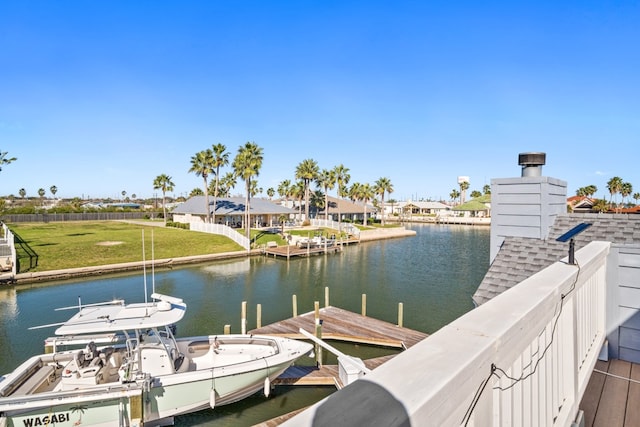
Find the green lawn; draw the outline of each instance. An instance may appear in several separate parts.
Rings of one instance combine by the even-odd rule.
[[[31,272],[128,262],[142,261],[142,234],[144,230],[145,259],[152,260],[152,247],[154,259],[160,259],[236,251],[240,251],[244,249],[226,237],[216,235],[189,231],[183,229],[146,226],[114,221],[102,222],[68,222],[7,224],[16,236],[16,245],[20,272],[31,271]],[[30,257],[31,250],[37,257],[37,267]],[[18,242],[25,242],[29,247],[21,246]]]

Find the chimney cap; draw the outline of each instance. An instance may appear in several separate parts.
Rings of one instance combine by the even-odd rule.
[[[545,164],[546,160],[546,153],[542,152],[527,152],[523,153],[520,153],[518,159],[518,164],[522,166],[541,166]]]

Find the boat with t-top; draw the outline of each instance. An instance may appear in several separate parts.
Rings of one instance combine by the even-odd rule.
[[[271,382],[302,356],[312,351],[312,345],[306,342],[279,337],[251,335],[216,335],[175,338],[174,327],[185,315],[187,305],[182,299],[153,292],[149,302],[127,304],[122,300],[86,305],[77,304],[78,312],[66,322],[56,325],[55,337],[49,339],[49,351],[29,358],[12,372],[0,377],[0,426],[28,427],[45,425],[66,426],[143,426],[172,424],[175,416],[235,402],[263,390],[268,395]]]

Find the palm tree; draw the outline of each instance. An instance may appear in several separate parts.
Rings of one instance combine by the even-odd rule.
[[[304,197],[305,191],[304,182],[301,180],[295,183],[291,188],[291,196],[298,200],[299,216],[299,220],[302,221],[302,201]]]
[[[24,188],[20,188],[19,190],[19,194],[22,199],[24,199],[26,195],[26,190]]]
[[[349,169],[341,164],[333,168],[333,170],[335,175],[337,187],[338,198],[345,197],[347,193],[346,188],[350,180]],[[339,231],[342,232],[341,225],[341,219],[340,204],[338,201],[338,213]]]
[[[367,203],[375,197],[375,192],[373,187],[370,184],[366,183],[360,186],[359,193],[359,199],[363,201],[364,213],[363,225],[367,227]]]
[[[385,222],[385,202],[384,204],[385,197],[385,193],[391,194],[394,190],[393,186],[389,178],[383,177],[377,180],[374,185],[374,190],[381,198],[381,205],[382,215],[381,224],[384,228]]]
[[[41,200],[41,205],[44,206],[43,199],[46,193],[46,192],[43,187],[38,190],[38,195],[40,196]]]
[[[8,164],[12,163],[14,161],[18,159],[14,157],[10,158],[7,157],[8,153],[9,152],[4,152],[0,151],[0,171],[2,170],[2,166]]]
[[[622,198],[622,202],[624,206],[625,203],[625,198],[627,197],[633,192],[633,188],[631,183],[627,182],[623,182],[621,186],[620,191]]]
[[[197,188],[192,189],[190,193],[189,192],[189,197],[200,196],[204,195],[204,191],[199,187],[195,187]]]
[[[639,198],[640,200],[640,193],[636,192],[635,194],[634,192],[632,196],[636,202],[635,204],[637,205],[638,203]]]
[[[222,144],[215,144],[212,148],[213,162],[213,166],[215,169],[215,185],[214,192],[213,213],[213,217],[212,222],[216,223],[215,222],[215,214],[217,206],[217,198],[219,194],[219,179],[220,167],[228,165],[229,161],[229,153],[226,152],[226,146]]]
[[[246,142],[245,145],[240,147],[236,156],[233,162],[233,166],[236,176],[242,178],[245,182],[245,189],[246,193],[245,202],[245,227],[246,237],[250,240],[250,198],[252,178],[258,175],[263,161],[263,149],[253,142]]]
[[[616,176],[612,178],[607,182],[607,188],[610,193],[610,204],[613,205],[613,196],[620,192],[622,186],[623,180],[619,177]]]
[[[321,210],[325,208],[326,198],[324,193],[320,190],[315,190],[317,191],[312,191],[310,195],[310,203],[316,210],[317,211]]]
[[[211,222],[211,212],[209,202],[209,191],[207,182],[208,176],[213,172],[213,154],[212,150],[208,149],[199,152],[191,157],[191,167],[188,172],[192,172],[196,174],[196,176],[202,176],[204,183],[205,203],[206,207],[205,212],[206,218],[205,222]]]
[[[585,195],[590,198],[594,197],[592,196],[598,191],[597,186],[593,185],[589,185],[585,187]]]
[[[273,200],[272,199],[275,194],[275,189],[271,187],[269,187],[266,192],[268,197],[269,197],[269,200]]]
[[[329,208],[328,195],[328,191],[334,188],[336,183],[336,179],[335,170],[322,169],[316,178],[316,184],[320,187],[324,189],[324,195],[325,199],[324,203],[325,215],[325,220],[328,220],[328,212]]]
[[[285,200],[285,205],[288,209],[288,201],[291,194],[292,189],[291,182],[290,180],[284,180],[279,183],[277,191],[278,191],[279,196],[284,198]]]
[[[175,190],[174,189],[175,184],[172,181],[171,177],[165,174],[161,174],[154,179],[153,184],[153,190],[162,190],[163,219],[166,227],[167,219],[165,198],[166,192]]]
[[[311,181],[316,179],[319,173],[319,169],[318,165],[316,161],[312,159],[305,159],[297,166],[295,174],[295,179],[300,179],[304,182],[305,205],[305,222],[309,222],[309,185]]]
[[[482,196],[482,194],[481,192],[477,190],[473,190],[470,194],[471,198],[477,198]]]
[[[236,175],[232,172],[228,172],[220,179],[220,195],[226,197],[230,196],[231,189],[233,189],[237,183],[237,179]]]
[[[54,200],[55,198],[55,196],[58,190],[56,186],[54,185],[53,184],[50,188],[50,192],[52,193]]]
[[[465,201],[466,191],[469,187],[470,185],[468,181],[463,181],[459,183],[460,189],[460,204],[463,204]]]
[[[491,186],[489,184],[485,184],[483,187],[483,194],[487,195],[491,194]]]
[[[460,193],[457,189],[453,189],[450,194],[450,197],[452,201],[456,200],[459,196],[460,198]]]
[[[606,201],[605,199],[598,199],[594,204],[592,209],[596,211],[597,212],[605,212],[609,210],[610,206]]]

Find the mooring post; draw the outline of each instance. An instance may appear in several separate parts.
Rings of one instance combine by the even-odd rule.
[[[230,333],[230,326],[231,325],[227,324],[225,325],[224,326],[224,335],[229,335]]]
[[[325,308],[329,306],[329,287],[325,287]]]
[[[243,301],[241,307],[241,334],[246,334],[246,311],[247,305],[246,301]]]
[[[399,327],[403,327],[403,304],[401,301],[398,305],[398,325]]]
[[[295,294],[293,294],[292,297],[293,315],[293,317],[297,317],[297,298]]]
[[[262,309],[261,304],[257,304],[257,311],[256,316],[257,314],[256,323],[256,328],[261,328],[261,321]]]
[[[315,332],[316,337],[320,340],[322,339],[322,321],[320,318],[320,309],[319,302],[315,300],[314,305],[314,309],[316,333]],[[318,368],[322,367],[322,347],[316,343],[315,346],[316,363]]]
[[[366,294],[362,294],[362,298],[361,311],[362,316],[366,316]]]

